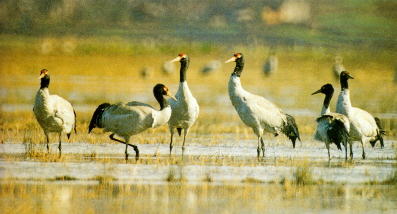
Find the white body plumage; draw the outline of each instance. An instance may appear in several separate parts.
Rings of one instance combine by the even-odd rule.
[[[167,123],[171,115],[171,108],[172,107],[168,106],[163,109],[159,111],[155,109],[150,105],[138,102],[132,102],[128,103],[119,103],[112,105],[106,109],[103,113],[101,118],[101,122],[105,131],[113,132],[119,136],[123,137],[128,143],[130,136],[137,134],[144,131],[149,128],[154,128],[163,125]]]
[[[235,53],[233,57],[225,62],[226,63],[233,61],[237,63],[228,83],[228,91],[230,99],[240,118],[246,125],[253,129],[254,133],[258,138],[257,156],[260,157],[260,151],[262,151],[262,156],[264,156],[265,151],[263,137],[264,132],[268,132],[273,134],[276,136],[281,133],[285,134],[292,142],[294,149],[295,147],[296,138],[300,140],[298,128],[296,124],[295,119],[291,116],[282,112],[282,110],[272,103],[264,98],[260,96],[252,94],[243,89],[240,80],[240,76],[244,67],[244,59],[242,53]]]
[[[365,159],[364,143],[372,141],[381,138],[379,129],[374,117],[367,112],[361,109],[354,107],[352,107],[350,97],[350,92],[348,88],[348,79],[354,79],[347,72],[343,71],[340,76],[341,87],[342,89],[339,95],[336,108],[337,112],[347,116],[350,122],[350,151],[351,157],[353,156],[352,149],[352,145],[351,141],[360,141],[362,146],[362,158]]]
[[[61,155],[61,139],[62,133],[66,133],[69,139],[71,133],[74,129],[76,132],[76,116],[73,108],[71,104],[66,100],[59,96],[55,95],[50,95],[48,87],[50,83],[50,79],[47,68],[40,71],[40,88],[36,94],[34,106],[33,111],[38,122],[42,128],[46,137],[47,149],[49,153],[49,133],[53,132],[58,133],[59,143],[58,149]]]
[[[252,128],[254,132],[258,137],[263,135],[264,131],[275,134],[279,134],[283,125],[287,122],[285,114],[275,105],[266,99],[260,96],[250,93],[243,89],[241,85],[240,78],[234,75],[233,74],[230,78],[228,85],[228,90],[230,99],[238,114],[241,120],[248,126]]]
[[[171,117],[168,123],[170,128],[176,128],[189,129],[194,123],[198,117],[199,113],[199,106],[195,98],[192,94],[190,90],[186,81],[180,82],[178,90],[175,96],[177,100],[169,99],[169,102],[171,106],[172,112]]]
[[[75,117],[73,108],[71,104],[66,100],[56,95],[50,95],[48,88],[40,89],[39,90],[36,95],[35,100],[33,111],[35,115],[37,120],[45,133],[55,132],[60,133],[71,133],[75,125]]]
[[[351,106],[349,89],[345,89],[340,92],[338,99],[337,106],[337,112],[346,115],[349,119],[351,126],[350,136],[351,140],[356,141],[360,141],[362,140],[366,142],[370,140],[374,140],[378,133],[378,129],[377,125],[373,116],[367,112],[359,108],[353,107]]]
[[[88,130],[89,134],[94,127],[102,128],[106,131],[111,132],[110,139],[126,145],[125,150],[125,157],[128,161],[128,154],[127,150],[128,146],[133,147],[136,154],[136,159],[139,159],[139,150],[137,146],[129,143],[130,137],[146,130],[150,128],[154,128],[166,124],[169,120],[171,116],[171,108],[164,96],[173,97],[166,86],[162,84],[157,84],[153,89],[153,93],[160,106],[160,110],[156,110],[151,106],[147,104],[135,101],[127,103],[120,103],[114,104],[104,103],[98,106],[93,115]],[[114,138],[115,134],[125,139],[124,141]]]
[[[196,99],[191,92],[189,88],[188,84],[186,80],[186,75],[190,60],[186,54],[181,53],[175,58],[170,62],[180,62],[181,65],[180,70],[180,77],[179,86],[178,90],[176,94],[176,100],[169,100],[172,110],[172,114],[170,119],[168,123],[171,135],[170,140],[170,155],[173,147],[173,140],[174,130],[177,129],[180,136],[183,129],[183,134],[182,155],[183,155],[185,147],[184,148],[186,137],[190,128],[196,120],[199,114],[199,106]]]

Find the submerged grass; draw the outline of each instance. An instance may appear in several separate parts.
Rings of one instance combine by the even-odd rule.
[[[293,174],[293,182],[298,185],[304,185],[313,184],[315,183],[313,178],[311,170],[306,166],[304,167],[298,167],[296,168],[294,173]]]

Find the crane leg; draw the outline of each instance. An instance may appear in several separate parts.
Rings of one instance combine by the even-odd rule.
[[[48,154],[50,152],[49,147],[49,138],[48,133],[45,133],[46,140],[46,144],[47,152]]]
[[[261,145],[260,140],[260,136],[258,136],[258,140],[257,153],[258,161],[260,157]]]
[[[359,141],[361,142],[362,148],[362,158],[365,159],[366,159],[366,156],[364,148],[364,144],[363,140]]]
[[[134,150],[136,154],[136,160],[140,159],[139,158],[139,150],[137,146],[132,144],[129,144],[127,140],[127,142],[122,141],[118,139],[114,138],[114,133],[112,133],[109,137],[110,139],[115,141],[126,145],[126,151],[125,149],[126,156],[126,160],[128,160],[127,146],[129,146],[133,147]]]
[[[353,152],[352,143],[353,142],[349,141],[350,155],[351,160],[353,160]]]
[[[129,157],[128,152],[128,144],[124,144],[126,145],[125,148],[125,159],[127,162],[128,159],[128,155]]]
[[[265,155],[265,146],[263,141],[263,137],[262,136],[260,137],[262,152],[262,157],[266,156]]]
[[[182,148],[182,157],[184,154],[185,148],[185,144],[186,136],[188,132],[188,131],[187,127],[185,130],[184,128],[184,134]]]
[[[61,137],[62,133],[59,133],[59,143],[58,147],[59,151],[59,156],[61,156],[62,150]]]
[[[330,146],[328,142],[324,143],[326,144],[326,146],[328,153],[328,161],[330,162],[331,159],[330,154]]]
[[[170,141],[169,147],[170,151],[170,155],[171,155],[173,147],[173,144],[172,146],[173,142],[174,128],[170,128],[170,134],[171,132]]]

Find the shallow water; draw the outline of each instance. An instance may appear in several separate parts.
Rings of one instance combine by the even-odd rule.
[[[396,198],[397,194],[396,190],[380,185],[374,185],[370,187],[363,185],[327,185],[296,187],[291,187],[273,184],[246,184],[242,185],[230,184],[224,184],[220,185],[211,183],[199,184],[174,183],[164,184],[98,184],[83,184],[59,181],[48,184],[0,184],[9,194],[3,195],[0,205],[5,205],[3,212],[8,213],[17,210],[21,213],[132,213],[271,213],[373,213],[395,213],[397,208]]]
[[[385,148],[366,148],[367,160],[361,160],[361,148],[357,143],[353,149],[355,154],[354,163],[344,165],[344,153],[332,147],[331,151],[332,161],[328,163],[327,151],[322,143],[310,142],[299,144],[295,150],[290,144],[282,145],[275,142],[268,143],[266,151],[266,157],[261,160],[256,160],[256,144],[251,141],[241,141],[237,142],[221,140],[220,144],[209,146],[194,144],[187,145],[183,160],[181,154],[181,146],[175,146],[171,157],[169,157],[169,147],[165,144],[143,144],[139,146],[141,157],[137,163],[134,158],[134,151],[130,149],[130,158],[129,162],[124,162],[124,145],[118,144],[63,143],[63,155],[65,159],[58,162],[43,162],[38,158],[32,158],[24,154],[30,149],[25,144],[0,144],[0,178],[14,178],[26,180],[37,179],[53,179],[59,177],[66,176],[78,179],[89,179],[99,176],[111,176],[119,182],[134,183],[165,183],[171,172],[177,177],[183,177],[188,182],[198,183],[208,177],[217,182],[238,182],[248,179],[253,179],[263,182],[279,182],[283,179],[293,179],[293,174],[297,167],[307,167],[315,180],[322,180],[326,182],[347,183],[352,184],[386,180],[395,171],[396,159],[396,153],[392,147],[393,141],[385,141]],[[45,154],[45,145],[35,145],[34,149]],[[51,144],[51,153],[58,154],[57,144]]]

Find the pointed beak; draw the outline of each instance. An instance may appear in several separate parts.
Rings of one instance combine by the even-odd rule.
[[[352,76],[348,75],[347,75],[349,79],[354,79]]]
[[[316,94],[321,93],[321,89],[320,89],[316,91],[311,94],[311,95],[315,95]]]
[[[237,58],[234,56],[233,57],[226,61],[225,62],[225,63],[234,62],[235,62]]]
[[[178,100],[169,92],[167,92],[166,96],[167,96],[175,100],[176,101]]]
[[[40,79],[44,77],[46,75],[43,73],[41,73],[38,79]]]
[[[171,63],[176,62],[181,60],[183,58],[179,56],[174,59],[169,62]]]

